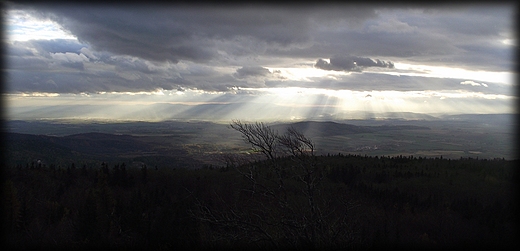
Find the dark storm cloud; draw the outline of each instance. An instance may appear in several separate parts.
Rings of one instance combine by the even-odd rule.
[[[36,71],[40,72],[49,71],[55,74],[59,72],[58,68],[62,66],[66,68],[80,70],[85,70],[84,63],[88,58],[81,54],[81,50],[84,46],[73,40],[58,39],[56,40],[34,40],[26,42],[20,42],[13,44],[8,52],[6,61],[9,65],[9,69],[16,69],[28,71]],[[35,53],[31,48],[37,51]]]
[[[504,18],[505,10],[509,8],[516,9],[517,7],[513,5],[509,6],[490,4],[486,5],[463,6],[459,6],[459,8],[451,8],[448,6],[441,8],[430,14],[423,12],[426,18],[433,16],[437,16],[438,17],[435,23],[425,23],[424,27],[427,28],[443,27],[447,32],[446,33],[462,36],[470,35],[483,36],[498,36],[502,33],[509,30],[514,30],[515,22],[511,22],[515,20],[514,16],[509,16],[513,19]]]
[[[116,70],[127,71],[137,71],[142,73],[149,74],[157,72],[154,68],[149,65],[143,60],[138,59],[136,60],[131,60],[127,58],[123,58],[115,62]]]
[[[174,90],[181,86],[189,85],[190,83],[182,78],[176,77],[172,77],[164,78],[159,76],[149,79],[138,74],[124,75],[119,75],[119,73],[112,71],[107,71],[92,73],[85,70],[81,71],[66,67],[58,74],[52,73],[52,71],[44,72],[26,71],[28,72],[12,71],[7,72],[6,76],[9,81],[7,88],[7,92],[20,93],[42,92],[55,93],[86,93],[109,92],[126,92],[155,91],[159,88],[166,90]],[[13,82],[17,84],[9,84]]]
[[[48,69],[49,67],[48,59],[31,56],[24,57],[16,56],[7,56],[4,58],[7,65],[9,65],[9,69],[6,69],[6,71],[12,70],[27,71],[44,71]],[[9,81],[9,79],[6,80]]]
[[[258,77],[267,76],[271,74],[272,74],[269,70],[269,69],[263,67],[257,66],[244,66],[244,67],[237,69],[235,74],[234,75],[235,77],[240,79],[252,76],[253,77]]]
[[[71,45],[71,41],[61,40],[52,40],[44,42],[45,46],[34,47],[37,41],[17,42],[9,46],[4,55],[8,66],[5,73],[8,92],[41,92],[64,93],[77,93],[152,91],[159,89],[170,90],[175,90],[180,88],[195,89],[210,91],[227,91],[231,87],[237,85],[248,86],[247,82],[242,83],[228,73],[216,71],[213,67],[194,63],[177,64],[159,63],[135,57],[117,55],[107,52],[92,51],[88,46],[78,43]],[[255,83],[249,86],[257,86]]]
[[[61,65],[65,67],[81,70],[84,70],[84,66],[83,62],[62,62]]]
[[[368,86],[376,86],[380,89],[405,90],[425,87],[411,80],[401,83],[402,78],[391,76],[392,82],[382,75],[366,75],[365,68],[372,71],[392,69],[394,63],[417,63],[477,70],[509,71],[514,64],[511,47],[499,42],[508,37],[512,24],[503,16],[511,16],[509,8],[467,7],[463,11],[434,8],[427,12],[417,9],[374,8],[375,6],[329,5],[312,5],[300,7],[284,6],[258,6],[248,7],[244,5],[219,7],[207,6],[146,5],[142,6],[106,5],[40,5],[17,6],[39,17],[54,20],[76,37],[79,41],[63,39],[17,42],[7,45],[4,51],[6,58],[9,90],[19,91],[85,92],[108,91],[153,91],[159,88],[174,90],[179,88],[213,91],[225,91],[232,87],[300,86],[358,90]],[[310,82],[283,80],[278,72],[266,69],[292,67],[302,61],[308,62],[308,66],[330,71],[361,72],[358,86],[352,78],[326,79],[314,79]],[[443,81],[438,82],[426,80],[429,89],[447,88]],[[341,56],[346,52],[359,56]],[[462,79],[453,85],[460,88]],[[330,63],[322,59],[330,57]]]
[[[392,62],[388,62],[382,61],[378,59],[373,59],[361,57],[353,56],[338,56],[330,58],[330,63],[322,59],[318,59],[314,67],[325,70],[344,71],[350,72],[352,71],[357,72],[361,72],[364,68],[371,67],[390,68],[394,68],[394,64]]]
[[[276,48],[268,48],[267,54],[290,57],[299,57],[304,56],[318,58],[333,55],[340,55],[347,52],[372,58],[388,58],[395,62],[404,60],[408,62],[462,68],[474,70],[503,71],[512,70],[515,66],[515,60],[510,56],[514,54],[512,47],[501,44],[502,39],[513,38],[514,26],[512,20],[513,16],[511,9],[500,5],[483,6],[471,5],[461,9],[438,8],[434,13],[426,13],[418,9],[379,9],[377,18],[368,19],[358,28],[343,28],[341,23],[333,25],[324,25],[312,31],[313,43],[308,47],[289,50],[280,50]]]
[[[334,6],[279,7],[259,6],[248,7],[240,6],[230,6],[222,8],[207,6],[177,6],[173,5],[159,6],[69,6],[33,5],[33,13],[41,17],[48,18],[57,22],[81,40],[95,48],[110,51],[117,54],[137,56],[150,60],[178,62],[180,60],[188,60],[196,62],[204,62],[217,56],[217,50],[216,45],[218,41],[229,41],[251,39],[257,43],[286,49],[309,42],[312,38],[310,32],[311,20],[325,21],[330,20],[346,20],[353,25],[357,25],[364,20],[376,16],[374,9],[365,7],[354,7],[339,9]],[[240,43],[235,45],[241,47]]]
[[[34,54],[32,50],[30,50],[25,44],[24,46],[22,42],[14,42],[14,43],[8,46],[4,46],[5,50],[6,51],[2,51],[5,53],[4,56],[23,57],[30,56],[34,56]]]

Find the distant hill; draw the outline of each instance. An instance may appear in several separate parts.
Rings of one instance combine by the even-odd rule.
[[[292,127],[301,132],[309,137],[321,136],[322,137],[337,135],[359,133],[369,133],[374,131],[372,129],[364,126],[357,126],[348,124],[344,124],[333,122],[326,122],[306,121],[289,124],[280,124],[272,126],[273,129],[278,130],[279,133],[283,133],[288,127]]]
[[[414,120],[437,120],[440,118],[431,115],[419,113],[407,112],[385,112],[387,113],[374,114],[375,117],[385,119],[395,119]]]
[[[325,137],[329,136],[350,134],[363,133],[371,133],[379,131],[390,130],[418,130],[420,129],[425,130],[429,130],[430,128],[422,126],[404,125],[393,125],[371,126],[358,126],[350,124],[346,124],[328,121],[327,122],[309,121],[304,121],[288,124],[279,124],[272,126],[273,129],[278,130],[279,133],[283,133],[287,128],[291,126],[305,135],[309,137]]]
[[[158,122],[132,121],[90,121],[44,120],[31,121],[7,120],[4,126],[4,144],[8,159],[30,159],[55,156],[63,163],[73,159],[77,160],[80,156],[97,161],[131,161],[156,164],[160,166],[178,166],[185,165],[196,167],[204,163],[221,164],[221,154],[242,152],[251,146],[242,140],[240,133],[230,128],[228,123],[222,124],[205,121],[191,121],[173,120]],[[265,123],[282,134],[290,125],[315,142],[321,154],[334,153],[348,153],[376,155],[388,155],[392,154],[422,156],[442,156],[450,158],[469,157],[516,159],[517,151],[512,141],[516,135],[514,131],[516,119],[514,114],[463,114],[459,115],[437,115],[439,119],[433,120],[380,119],[376,119],[324,120],[278,122]]]
[[[456,115],[445,115],[441,116],[442,119],[452,121],[459,121],[476,122],[484,124],[497,124],[497,123],[509,125],[513,124],[515,122],[518,115],[514,114],[458,114]]]

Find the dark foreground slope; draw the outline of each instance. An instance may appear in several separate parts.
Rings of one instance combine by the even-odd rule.
[[[290,247],[301,248],[424,248],[483,248],[508,249],[517,246],[517,220],[518,204],[515,197],[517,161],[464,159],[453,160],[404,157],[389,158],[335,155],[314,158],[321,180],[315,188],[314,202],[321,209],[320,213],[308,211],[309,199],[303,180],[296,179],[297,169],[283,173],[286,191],[275,190],[279,187],[271,167],[290,165],[292,160],[282,158],[272,162],[256,162],[250,165],[212,169],[129,168],[121,163],[108,165],[99,163],[96,167],[69,166],[60,168],[53,164],[4,166],[5,174],[3,181],[2,244],[12,248],[76,249],[83,248],[172,249],[241,248],[258,249]],[[258,179],[257,186],[263,186],[274,194],[252,194],[251,180],[239,173],[248,170],[253,170],[266,179]],[[306,232],[307,227],[300,223],[310,224],[324,231]],[[316,214],[322,215],[327,225],[312,221]],[[287,196],[286,200],[276,196],[283,194]]]

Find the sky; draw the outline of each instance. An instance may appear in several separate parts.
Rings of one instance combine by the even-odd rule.
[[[404,5],[317,4],[296,6],[290,5],[143,5],[17,4],[6,2],[3,9],[4,109],[4,115],[9,119],[49,119],[138,120],[157,121],[175,119],[183,120],[190,119],[228,122],[233,119],[251,121],[378,118],[390,113],[429,115],[516,113],[516,72],[515,54],[518,44],[516,33],[517,8],[514,4]]]

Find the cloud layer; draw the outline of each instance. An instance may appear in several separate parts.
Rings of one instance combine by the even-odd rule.
[[[314,66],[317,68],[325,70],[344,71],[349,71],[361,72],[364,68],[371,67],[390,68],[394,68],[394,64],[392,62],[388,62],[382,61],[378,59],[373,60],[373,59],[354,56],[338,56],[336,57],[330,58],[330,63],[322,59],[319,59]]]
[[[185,89],[226,92],[235,88],[289,87],[293,86],[356,90],[477,90],[492,93],[508,93],[508,89],[495,83],[466,79],[413,77],[414,69],[404,70],[395,68],[397,63],[420,64],[463,68],[467,70],[506,72],[514,68],[513,46],[500,42],[513,38],[512,6],[457,6],[434,8],[389,8],[392,6],[349,5],[259,6],[238,5],[221,7],[192,5],[100,6],[33,4],[23,5],[9,4],[8,9],[22,11],[42,20],[52,20],[78,39],[53,39],[49,40],[5,41],[6,91],[12,93],[46,92],[61,93],[130,92]],[[306,69],[320,72],[313,77],[301,76],[284,69]],[[345,75],[333,75],[336,71]]]
[[[331,7],[311,8],[295,8],[260,6],[252,7],[232,6],[225,7],[201,6],[177,6],[173,5],[159,6],[85,6],[61,6],[39,5],[32,8],[32,14],[55,21],[83,41],[87,42],[95,49],[107,50],[116,54],[128,55],[155,61],[170,61],[175,63],[181,60],[187,60],[195,62],[204,62],[218,57],[218,46],[231,46],[239,48],[223,48],[235,55],[260,51],[266,46],[277,49],[284,50],[307,43],[312,39],[311,20],[325,21],[332,20],[343,20],[348,23],[355,23],[376,16],[374,9],[365,7],[347,8],[340,10]],[[250,43],[258,48],[249,48]]]

